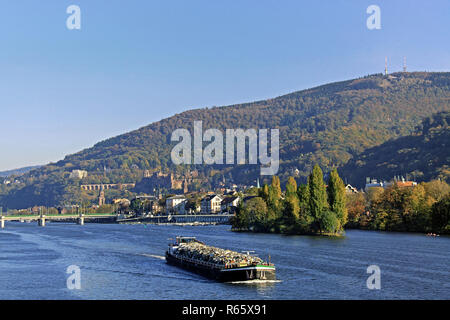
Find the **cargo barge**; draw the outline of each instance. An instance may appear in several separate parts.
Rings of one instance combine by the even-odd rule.
[[[261,259],[255,256],[208,246],[192,237],[176,237],[176,242],[169,244],[169,248],[166,252],[166,259],[167,263],[180,267],[217,281],[224,282],[244,281],[255,280],[276,280],[275,266],[269,262],[265,262]]]

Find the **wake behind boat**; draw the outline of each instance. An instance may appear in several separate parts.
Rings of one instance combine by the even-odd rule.
[[[169,244],[169,248],[166,252],[166,259],[167,263],[178,266],[209,278],[222,282],[246,281],[251,280],[276,280],[275,267],[272,263],[264,262],[261,258],[248,254],[244,254],[207,245],[193,237],[184,237],[178,236],[175,243]]]

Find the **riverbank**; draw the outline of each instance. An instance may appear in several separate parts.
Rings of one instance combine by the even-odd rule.
[[[231,232],[250,233],[275,234],[283,235],[302,236],[310,236],[323,237],[344,238],[345,236],[345,232],[339,233],[325,232],[319,233],[321,232],[301,232],[290,230],[283,231],[273,230],[257,230],[241,229],[231,228]]]
[[[289,231],[281,232],[273,230],[267,230],[263,231],[261,230],[257,230],[239,229],[231,228],[231,232],[242,233],[252,233],[259,234],[257,233],[266,234],[276,234],[294,236],[307,236],[320,237],[341,238],[345,238],[348,231],[353,230],[372,232],[400,233],[411,234],[416,234],[425,236],[430,237],[439,237],[441,236],[446,237],[450,237],[450,234],[442,233],[444,234],[439,234],[421,231],[399,230],[379,230],[373,229],[353,228],[349,228],[345,229],[342,233],[338,233],[322,232],[324,233],[316,232],[299,232]]]

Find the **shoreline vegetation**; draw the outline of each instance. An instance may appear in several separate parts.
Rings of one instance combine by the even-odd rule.
[[[438,180],[434,180],[427,182],[422,182],[413,187],[401,187],[396,183],[385,189],[378,187],[370,188],[364,193],[347,194],[348,221],[345,228],[352,229],[404,232],[417,232],[427,234],[445,234],[450,235],[450,187],[446,182]]]
[[[366,192],[346,193],[345,186],[336,169],[332,171],[326,185],[323,180],[323,172],[316,164],[308,179],[308,183],[298,187],[294,177],[289,177],[284,195],[281,190],[280,181],[277,176],[273,176],[271,186],[265,185],[257,190],[257,194],[249,199],[240,203],[236,211],[236,215],[232,220],[232,231],[239,232],[272,233],[291,235],[307,235],[337,237],[345,237],[345,229],[355,229],[379,231],[412,232],[418,232],[426,234],[450,234],[450,186],[444,181],[436,180],[421,183],[413,187],[401,187],[395,182],[389,188],[375,187],[369,188]]]
[[[347,214],[345,190],[345,186],[336,169],[331,172],[328,182],[328,187],[324,184],[322,169],[316,164],[308,179],[308,184],[297,187],[297,183],[293,177],[289,177],[286,186],[286,192],[282,195],[280,180],[277,176],[273,176],[270,187],[266,184],[258,190],[258,195],[246,201],[240,203],[236,211],[236,215],[232,221],[232,231],[242,231],[305,235],[316,235],[340,237],[344,236],[344,227],[347,222]]]

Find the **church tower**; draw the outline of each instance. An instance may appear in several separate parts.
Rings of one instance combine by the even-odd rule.
[[[104,186],[102,186],[99,197],[99,206],[100,206],[104,205],[106,201],[104,200],[106,200],[105,197],[105,193],[103,187]]]

